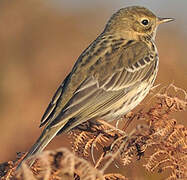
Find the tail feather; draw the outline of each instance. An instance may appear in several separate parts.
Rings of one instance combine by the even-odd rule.
[[[56,135],[58,132],[62,127],[56,126],[58,127],[53,127],[49,129],[44,129],[41,135],[36,142],[31,148],[27,154],[19,164],[18,163],[17,170],[18,170],[23,162],[23,161],[27,160],[30,156],[34,155],[42,151],[48,144]],[[33,159],[32,159],[28,162],[30,167],[34,163],[35,160]]]

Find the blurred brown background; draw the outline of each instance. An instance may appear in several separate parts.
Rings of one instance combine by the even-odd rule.
[[[131,5],[142,5],[149,8],[158,15],[164,17],[173,17],[177,20],[172,23],[166,24],[159,28],[156,40],[160,56],[160,67],[156,84],[168,85],[173,82],[178,86],[187,90],[187,57],[186,52],[187,48],[187,13],[185,9],[187,6],[187,1],[183,0],[173,2],[169,0],[161,0],[149,2],[145,1],[127,1],[121,1],[103,0],[105,1],[68,0],[41,1],[39,0],[17,0],[11,1],[1,0],[0,3],[0,145],[1,149],[0,158],[0,162],[10,160],[16,158],[16,152],[26,152],[39,135],[42,130],[38,128],[41,117],[51,98],[56,89],[70,70],[79,55],[96,37],[103,29],[106,22],[113,13],[120,8]],[[62,135],[54,139],[46,149],[56,148],[65,145],[69,146],[66,136]],[[187,125],[186,118],[187,113],[178,113],[176,116],[180,123]],[[136,171],[139,175],[137,177],[144,179],[144,173]],[[133,172],[133,168],[127,173],[130,174]]]

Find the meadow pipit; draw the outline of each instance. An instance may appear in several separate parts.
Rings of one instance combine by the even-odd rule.
[[[131,7],[123,8],[116,12],[109,20],[104,30],[88,47],[79,57],[72,70],[60,86],[53,97],[47,109],[42,118],[40,127],[46,125],[41,135],[36,142],[31,148],[24,160],[32,155],[42,151],[46,146],[57,134],[68,131],[84,122],[89,120],[93,121],[99,118],[108,121],[115,120],[121,117],[138,105],[144,98],[147,95],[155,80],[158,68],[158,52],[154,41],[155,41],[156,30],[159,24],[174,20],[170,18],[159,18],[146,8],[137,6],[133,6]]]

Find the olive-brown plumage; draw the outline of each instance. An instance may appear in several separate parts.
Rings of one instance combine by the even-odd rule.
[[[79,57],[72,70],[57,90],[41,120],[41,126],[46,125],[41,135],[35,144],[31,148],[24,160],[36,153],[42,151],[45,147],[52,139],[57,134],[68,131],[80,124],[89,120],[95,120],[99,118],[109,121],[119,118],[131,110],[140,103],[147,94],[152,86],[156,77],[158,66],[158,55],[154,40],[155,38],[157,26],[162,23],[171,21],[171,18],[157,18],[152,12],[145,8],[137,6],[134,6],[121,9],[112,16],[108,22],[104,30]]]

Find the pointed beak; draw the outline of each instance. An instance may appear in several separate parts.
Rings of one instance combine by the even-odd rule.
[[[158,18],[157,24],[159,25],[160,24],[169,22],[174,21],[174,18]]]

